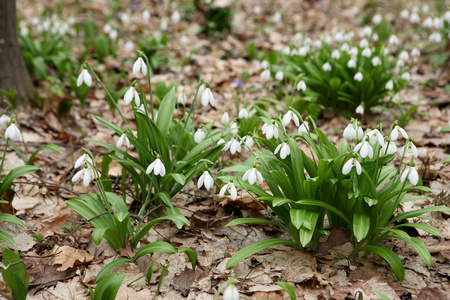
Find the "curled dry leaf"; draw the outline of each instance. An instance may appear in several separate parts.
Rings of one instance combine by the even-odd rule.
[[[73,268],[75,265],[79,265],[88,262],[92,261],[93,257],[92,255],[83,250],[78,249],[68,246],[62,246],[60,247],[56,247],[52,250],[53,254],[56,254],[52,261],[53,265],[59,264],[63,265],[56,270],[63,271],[69,268]]]

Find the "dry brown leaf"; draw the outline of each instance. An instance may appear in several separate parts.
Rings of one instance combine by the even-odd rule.
[[[59,247],[56,247],[52,250],[53,254],[59,253],[53,258],[52,263],[54,265],[59,264],[63,265],[56,270],[63,271],[69,268],[73,268],[75,265],[79,265],[88,262],[92,261],[93,257],[92,255],[83,250],[78,249],[68,246],[63,246]]]

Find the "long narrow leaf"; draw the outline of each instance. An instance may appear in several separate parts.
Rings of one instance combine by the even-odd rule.
[[[356,250],[356,252],[365,251],[374,253],[384,258],[389,264],[396,277],[399,281],[403,281],[404,277],[404,268],[401,260],[400,259],[393,251],[386,247],[380,246],[365,246]]]

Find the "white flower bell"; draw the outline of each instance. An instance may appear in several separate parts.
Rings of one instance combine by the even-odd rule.
[[[322,69],[325,71],[331,71],[332,69],[332,67],[330,63],[328,62],[327,62],[322,65]]]
[[[86,167],[79,171],[73,176],[72,181],[72,182],[76,182],[77,181],[81,178],[83,178],[83,184],[86,188],[88,186],[90,182],[92,177],[91,172],[91,168],[86,166]]]
[[[241,153],[241,144],[237,139],[233,138],[231,138],[231,140],[225,144],[224,148],[222,149],[225,151],[230,150],[231,155],[232,154],[234,154],[237,152]]]
[[[410,182],[412,186],[418,185],[417,184],[419,180],[419,176],[417,171],[415,168],[410,166],[406,166],[400,178],[401,182],[405,182],[405,181],[407,178]]]
[[[144,76],[147,75],[147,67],[144,61],[140,56],[135,62],[133,65],[132,70],[133,73],[136,77],[140,71]]]
[[[194,140],[196,143],[200,143],[205,139],[206,135],[206,133],[200,128],[195,132],[194,136]]]
[[[249,118],[249,113],[246,108],[243,108],[239,110],[238,118],[239,117],[241,119],[245,119]]]
[[[352,170],[354,166],[356,169],[357,174],[359,175],[362,173],[362,169],[361,165],[356,158],[352,158],[346,162],[343,167],[342,172],[344,175],[349,174],[351,170]]]
[[[255,167],[252,168],[245,172],[242,178],[243,181],[248,180],[249,184],[253,185],[254,184],[257,182],[260,184],[264,183],[263,182],[263,178],[261,174]]]
[[[21,139],[21,135],[20,131],[15,124],[16,123],[12,123],[9,126],[6,130],[4,135],[6,139],[16,140],[20,140]]]
[[[275,155],[279,153],[277,152],[280,152],[280,155],[281,159],[285,159],[290,153],[290,149],[288,144],[284,142],[280,144],[279,144],[276,148],[274,152]]]
[[[164,177],[166,173],[166,170],[164,165],[160,159],[158,158],[150,164],[146,170],[146,174],[150,174],[152,171],[154,174],[155,175],[159,175],[162,177]]]
[[[237,190],[235,186],[232,182],[225,184],[221,189],[219,193],[219,196],[222,197],[224,196],[227,191],[230,195],[232,200],[235,200],[237,197]]]
[[[92,78],[87,69],[83,69],[79,76],[78,75],[77,81],[77,85],[78,87],[82,85],[84,83],[88,86],[90,87],[92,84]]]
[[[86,153],[83,154],[83,155],[79,157],[75,163],[74,167],[75,169],[86,165],[91,166],[93,164],[92,160],[88,154]]]
[[[300,81],[299,81],[296,87],[298,91],[306,91],[307,87],[304,81],[302,80]]]
[[[202,175],[199,177],[197,185],[198,189],[200,189],[203,185],[207,191],[208,190],[214,186],[214,181],[212,177],[208,171],[204,171]]]
[[[127,91],[124,96],[124,100],[127,105],[131,103],[133,99],[134,99],[136,106],[140,107],[140,98],[138,93],[134,87],[132,85]]]
[[[209,102],[210,105],[211,104],[212,107],[215,107],[215,101],[214,96],[211,91],[210,88],[206,88],[202,94],[201,97],[201,102],[203,106],[207,106]]]
[[[118,140],[116,146],[118,148],[119,148],[123,145],[124,141],[128,149],[131,145],[130,142],[128,138],[125,133],[123,133]]]
[[[354,76],[354,80],[360,82],[363,80],[363,74],[360,72],[356,73]]]
[[[298,116],[291,110],[290,110],[283,116],[282,121],[282,123],[285,127],[293,120],[296,126],[298,127],[300,124],[300,122]]]
[[[400,133],[405,139],[408,139],[408,135],[404,129],[397,125],[393,128],[393,129],[390,135],[390,139],[394,141],[396,141],[398,138]]]
[[[262,133],[265,134],[267,139],[272,139],[270,138],[274,137],[277,139],[279,136],[279,132],[278,125],[277,123],[271,124],[269,124],[265,123],[262,128]]]

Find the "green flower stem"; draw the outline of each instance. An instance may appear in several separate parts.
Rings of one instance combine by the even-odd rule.
[[[7,137],[5,145],[5,149],[4,149],[1,162],[0,167],[0,171],[4,170],[3,169],[4,162],[6,154],[9,141],[9,137],[8,139]],[[0,184],[1,182],[1,177],[0,179]],[[0,196],[2,196],[1,194]]]
[[[154,116],[153,97],[152,92],[151,75],[152,69],[148,58],[144,52],[139,51],[139,54],[144,58],[147,65],[147,76],[149,88],[150,97],[151,113],[152,120],[154,120]]]

